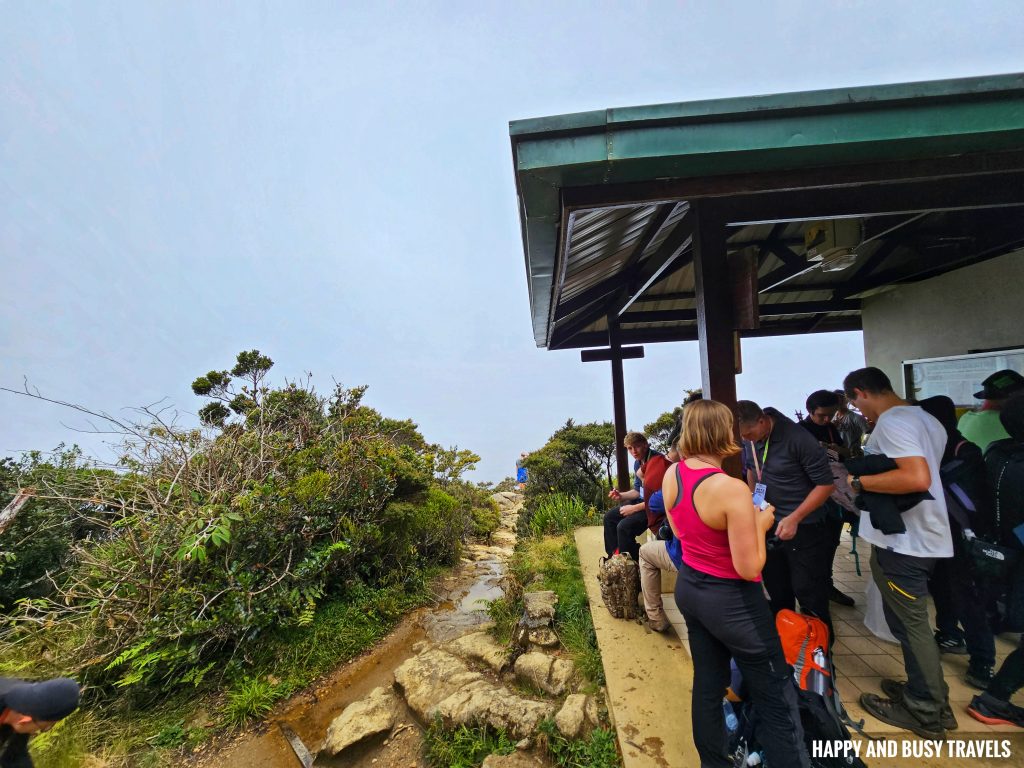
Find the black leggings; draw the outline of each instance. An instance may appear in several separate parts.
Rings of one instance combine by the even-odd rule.
[[[728,754],[728,738],[725,728],[722,701],[730,681],[730,658],[735,658],[759,721],[757,734],[772,768],[808,767],[809,760],[804,741],[792,671],[784,657],[771,610],[759,583],[714,577],[696,570],[684,563],[678,573],[675,590],[675,600],[687,624],[694,671],[692,694],[692,729],[702,768],[729,768],[732,764]]]

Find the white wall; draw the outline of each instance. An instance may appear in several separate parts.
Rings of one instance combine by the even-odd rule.
[[[903,395],[902,360],[964,354],[969,350],[1018,346],[1024,344],[1024,248],[998,258],[957,270],[923,282],[900,286],[864,300],[862,312],[866,364],[880,368],[889,376],[897,392]]]

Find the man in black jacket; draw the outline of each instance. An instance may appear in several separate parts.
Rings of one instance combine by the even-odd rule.
[[[825,505],[834,489],[834,482],[824,451],[813,436],[774,408],[762,408],[750,401],[736,403],[740,436],[751,443],[750,470],[755,487],[763,487],[765,500],[776,507],[776,524],[769,533],[770,546],[762,576],[775,613],[786,607],[793,611],[797,600],[803,612],[820,618],[832,630],[829,602],[831,565],[834,550],[832,533],[826,523]]]
[[[39,682],[29,682],[12,678],[0,678],[0,768],[30,768],[33,764],[28,752],[28,740],[31,735],[46,731],[77,708],[79,700],[79,685],[69,678],[60,678]]]

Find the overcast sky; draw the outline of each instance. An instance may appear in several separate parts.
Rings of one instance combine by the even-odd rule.
[[[256,347],[275,359],[274,381],[313,372],[315,384],[369,385],[366,402],[392,417],[416,420],[428,440],[473,449],[483,457],[474,479],[498,480],[512,472],[519,451],[537,448],[567,417],[582,422],[612,418],[608,363],[581,364],[578,351],[548,352],[534,347],[508,137],[508,120],[611,107],[1024,71],[1024,19],[1019,2],[593,2],[352,3],[348,2],[0,3],[0,386],[19,388],[25,378],[46,395],[110,412],[167,398],[190,424],[202,403],[188,388],[197,373],[231,366],[236,352]],[[837,386],[847,371],[864,364],[860,333],[746,341],[739,394],[792,412],[812,389]],[[631,429],[650,421],[700,383],[696,343],[648,345],[646,359],[626,362],[627,411]],[[102,440],[79,431],[85,419],[57,407],[0,392],[0,456],[75,441],[104,456]]]

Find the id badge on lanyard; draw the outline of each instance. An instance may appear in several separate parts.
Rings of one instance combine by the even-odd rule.
[[[758,481],[754,486],[753,501],[754,505],[761,508],[765,508],[767,487],[762,481],[763,473],[763,467],[766,461],[770,439],[770,434],[765,444],[760,463],[758,459],[755,444],[750,442],[752,456],[754,461],[756,474]]]

